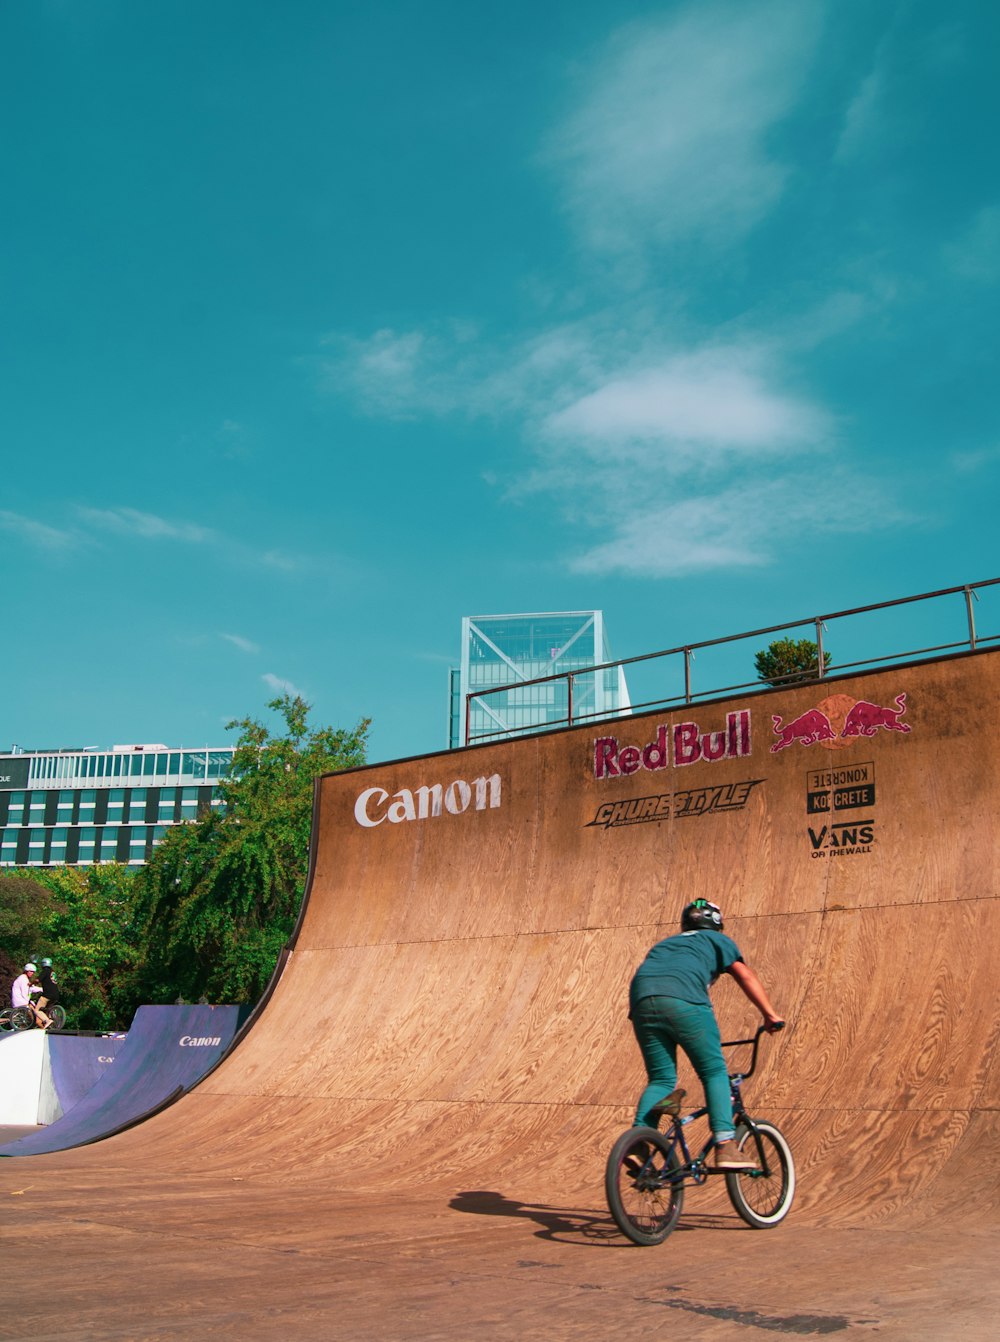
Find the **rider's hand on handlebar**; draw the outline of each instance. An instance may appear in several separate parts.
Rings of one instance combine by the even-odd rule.
[[[772,1017],[764,1019],[764,1028],[768,1034],[774,1033],[783,1029],[786,1023],[784,1019]]]

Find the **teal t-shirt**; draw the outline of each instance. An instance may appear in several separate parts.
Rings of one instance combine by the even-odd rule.
[[[695,1004],[710,1005],[708,990],[721,973],[743,957],[736,943],[723,933],[705,928],[671,936],[654,944],[631,980],[629,997],[630,1013],[638,1001],[648,996],[669,996]]]

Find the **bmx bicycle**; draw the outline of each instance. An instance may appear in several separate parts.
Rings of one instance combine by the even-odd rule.
[[[624,1235],[638,1245],[647,1246],[662,1243],[675,1228],[682,1210],[686,1182],[700,1185],[714,1172],[707,1159],[715,1143],[711,1137],[695,1156],[690,1153],[684,1128],[708,1112],[705,1106],[683,1116],[679,1113],[684,1091],[674,1092],[673,1105],[660,1107],[657,1116],[671,1120],[665,1133],[652,1126],[636,1126],[621,1134],[612,1147],[606,1166],[605,1191],[611,1215]],[[754,1170],[723,1172],[729,1197],[736,1212],[751,1228],[769,1229],[782,1221],[791,1207],[795,1190],[794,1160],[787,1140],[772,1122],[751,1118],[742,1099],[742,1085],[756,1070],[760,1037],[766,1030],[762,1024],[751,1039],[724,1041],[723,1048],[753,1045],[749,1069],[729,1075],[739,1154],[758,1163]]]
[[[34,1016],[28,1007],[8,1007],[0,1011],[0,1030],[7,1031],[19,1031],[33,1028],[36,1024]],[[51,1023],[49,1027],[50,1032],[63,1029],[66,1022],[66,1011],[60,1004],[51,1004],[46,1006],[45,1013],[49,1016]]]

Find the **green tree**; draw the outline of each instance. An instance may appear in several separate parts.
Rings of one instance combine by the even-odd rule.
[[[53,903],[44,923],[39,953],[51,956],[63,1001],[72,1027],[99,1030],[127,1028],[135,1011],[132,990],[135,951],[134,934],[135,875],[125,865],[111,863],[90,867],[61,867],[42,870],[37,879],[51,890]]]
[[[754,660],[758,678],[773,686],[781,687],[818,678],[818,645],[809,639],[795,640],[784,638],[773,641],[767,648],[756,653]],[[824,672],[829,665],[831,654],[824,652]]]
[[[9,989],[11,981],[18,975],[29,957],[44,955],[46,919],[55,909],[57,901],[49,888],[33,877],[17,873],[0,875],[0,983],[1,1005],[9,1005]]]
[[[307,877],[314,777],[365,763],[369,720],[362,719],[352,731],[308,727],[309,706],[299,697],[285,694],[267,705],[283,719],[284,732],[275,736],[260,722],[247,718],[226,725],[240,733],[230,776],[219,787],[222,804],[191,823],[171,829],[136,878],[138,959],[134,987],[138,1001],[195,1000],[205,995],[210,1001],[251,1003],[261,995],[297,917]]]

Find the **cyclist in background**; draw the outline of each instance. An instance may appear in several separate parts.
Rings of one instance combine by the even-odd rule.
[[[53,971],[51,958],[45,957],[40,961],[39,982],[42,991],[36,1006],[44,1012],[50,1006],[54,1006],[60,1002],[60,994],[55,975]]]
[[[654,1109],[663,1104],[665,1112],[680,1102],[672,1093],[677,1083],[676,1057],[678,1044],[684,1049],[704,1087],[710,1126],[714,1139],[713,1168],[722,1172],[757,1168],[733,1150],[735,1133],[728,1070],[722,1050],[720,1032],[707,991],[723,971],[729,973],[761,1014],[768,1033],[783,1025],[756,973],[746,964],[736,943],[724,933],[720,907],[705,899],[697,899],[683,908],[680,933],[655,943],[630,982],[629,1014],[647,1071],[648,1083],[639,1099],[635,1120],[637,1127],[649,1124]]]
[[[13,982],[11,990],[11,1002],[12,1008],[26,1007],[31,1013],[37,1025],[46,1030],[51,1023],[50,1018],[31,1001],[31,995],[34,979],[37,972],[37,967],[32,961],[25,964],[23,972]]]

